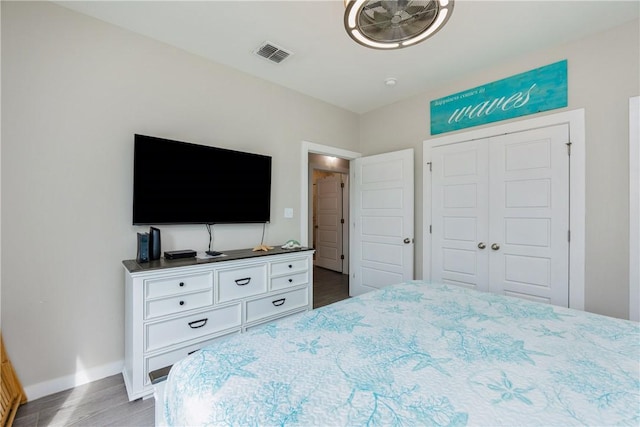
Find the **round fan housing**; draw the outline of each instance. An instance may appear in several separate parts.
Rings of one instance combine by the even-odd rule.
[[[344,17],[344,25],[349,35],[358,43],[371,48],[380,49],[395,49],[407,47],[422,41],[433,35],[449,20],[453,7],[454,0],[346,0],[346,9]]]

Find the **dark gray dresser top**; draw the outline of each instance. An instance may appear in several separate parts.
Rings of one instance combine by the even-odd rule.
[[[168,260],[163,258],[145,263],[139,263],[135,260],[127,260],[123,261],[124,267],[131,273],[138,273],[155,270],[180,267],[192,266],[220,262],[258,257],[271,255],[299,253],[300,252],[313,251],[314,249],[305,247],[294,249],[282,249],[278,246],[273,249],[268,251],[252,251],[252,249],[244,249],[221,251],[225,256],[212,257],[204,259],[200,259],[193,257],[174,260]]]

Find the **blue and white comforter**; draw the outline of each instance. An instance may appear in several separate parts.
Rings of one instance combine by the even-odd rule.
[[[486,293],[416,281],[393,286],[274,323],[248,333],[219,341],[174,365],[167,382],[164,406],[166,421],[171,425],[236,425],[259,426],[284,425],[320,426],[399,425],[409,426],[518,425],[640,425],[640,329],[637,323]]]

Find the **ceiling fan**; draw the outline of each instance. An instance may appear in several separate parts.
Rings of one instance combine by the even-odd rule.
[[[344,25],[349,35],[358,43],[371,48],[382,49],[397,49],[407,47],[427,39],[443,27],[450,17],[453,7],[454,0],[345,0],[346,8],[344,18]]]

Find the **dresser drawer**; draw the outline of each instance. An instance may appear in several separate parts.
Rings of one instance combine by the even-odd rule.
[[[286,261],[276,262],[271,263],[271,275],[273,276],[295,272],[307,271],[309,268],[308,257],[304,256],[306,257],[297,258]]]
[[[250,322],[276,315],[298,308],[308,305],[308,295],[309,289],[306,287],[296,290],[277,294],[247,302],[246,309],[246,322]]]
[[[153,323],[146,325],[146,335],[145,351],[150,351],[201,337],[235,327],[240,327],[241,323],[241,303],[229,306],[200,312],[166,321]]]
[[[217,289],[217,301],[221,303],[267,292],[267,264],[258,264],[229,269],[219,270],[217,273],[217,279],[216,283]]]
[[[274,278],[271,279],[271,290],[277,290],[295,286],[302,285],[308,283],[308,272],[304,271],[306,272],[295,274],[290,274]]]
[[[151,384],[148,373],[161,368],[172,365],[180,360],[214,342],[218,339],[222,337],[240,333],[240,329],[237,330],[230,333],[217,336],[212,339],[205,340],[202,342],[167,352],[148,357],[145,358],[145,367],[144,369],[145,385]]]
[[[212,288],[213,284],[213,272],[206,272],[204,273],[178,275],[153,279],[148,279],[144,281],[146,299],[174,295],[187,292]]]
[[[186,311],[209,306],[213,304],[213,289],[210,289],[200,292],[185,294],[161,299],[147,300],[145,310],[145,318],[150,319],[162,316]]]

